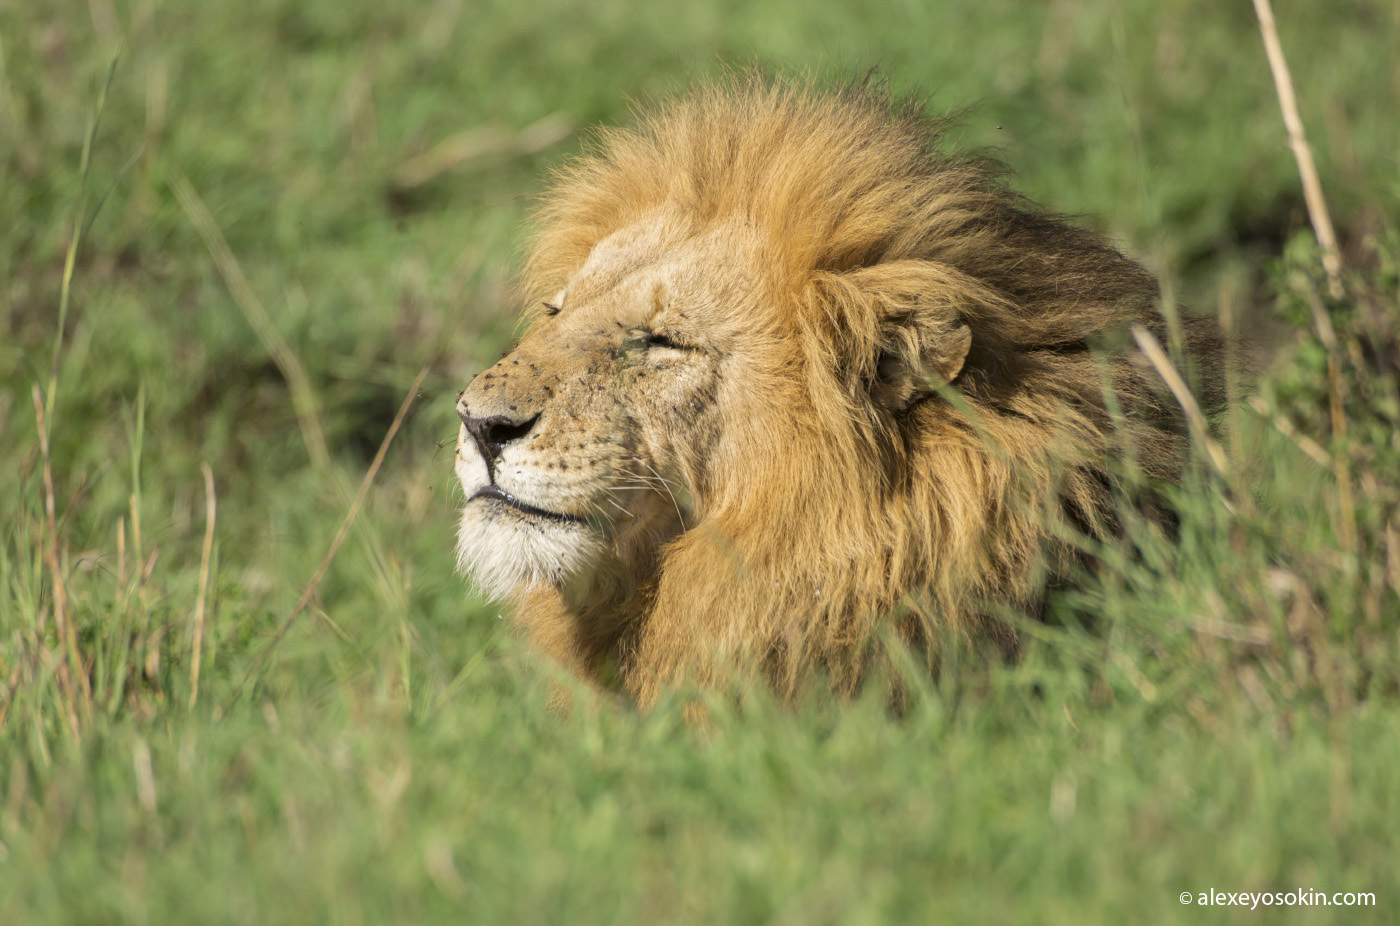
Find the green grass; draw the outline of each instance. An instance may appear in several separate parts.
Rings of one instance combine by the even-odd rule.
[[[189,4],[65,0],[0,8],[0,481],[0,922],[1150,922],[1266,918],[1382,922],[1400,900],[1395,824],[1400,804],[1400,406],[1396,393],[1400,194],[1396,9],[1378,0],[1280,5],[1280,28],[1350,268],[1345,298],[1327,297],[1251,9],[1201,0],[1115,3],[731,3],[388,3],[275,0]],[[1144,538],[1136,557],[1107,550],[1104,575],[1056,599],[1054,622],[1028,627],[1025,657],[1009,666],[956,646],[937,681],[918,680],[900,718],[878,696],[780,706],[760,690],[710,700],[713,723],[698,731],[671,700],[645,716],[611,702],[561,718],[547,707],[556,678],[452,572],[454,393],[516,335],[509,281],[530,196],[579,136],[533,145],[521,130],[546,118],[581,129],[751,58],[836,81],[878,64],[897,90],[931,94],[935,110],[969,109],[951,145],[999,148],[1029,195],[1109,233],[1163,274],[1169,291],[1212,313],[1224,302],[1257,344],[1259,414],[1242,401],[1221,424],[1229,472],[1199,467],[1181,492],[1182,540],[1170,546]],[[422,367],[429,377],[330,573],[265,664],[256,663],[315,572],[399,403]],[[1376,907],[1258,912],[1182,907],[1180,892],[1301,890],[1375,892]],[[196,705],[190,679],[205,528],[204,462],[213,470],[217,503]],[[287,347],[280,368],[228,284],[240,272]],[[479,155],[403,183],[445,138],[488,139]],[[221,266],[176,190],[186,178],[237,262]],[[1328,308],[1340,342],[1329,350],[1311,330],[1314,297]],[[59,318],[75,215],[80,219],[67,316]],[[51,452],[42,454],[31,388],[40,386]],[[72,635],[55,626],[55,566]],[[305,371],[300,418],[284,366]]]

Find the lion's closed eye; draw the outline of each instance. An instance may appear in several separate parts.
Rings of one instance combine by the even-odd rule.
[[[670,352],[699,352],[703,349],[696,343],[684,336],[667,329],[640,329],[632,332],[622,344],[622,352],[635,351],[649,353],[654,352],[660,354]]]
[[[675,350],[699,350],[695,346],[678,339],[667,332],[661,331],[648,333],[643,340],[648,348],[659,348]]]

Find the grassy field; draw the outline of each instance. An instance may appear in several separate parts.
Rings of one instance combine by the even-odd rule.
[[[1323,275],[1250,4],[1208,0],[894,3],[875,11],[840,2],[690,3],[302,0],[0,3],[0,923],[1187,922],[1258,918],[1315,923],[1394,921],[1400,896],[1400,409],[1396,381],[1400,319],[1400,7],[1380,0],[1279,4],[1280,26],[1348,266],[1338,292]],[[710,728],[686,726],[674,700],[645,715],[611,702],[561,718],[547,707],[555,677],[453,573],[453,395],[516,335],[510,286],[530,198],[591,123],[626,121],[629,107],[752,59],[835,82],[877,64],[898,91],[927,94],[935,111],[966,110],[950,145],[998,148],[1030,196],[1107,232],[1163,275],[1165,291],[1251,335],[1258,381],[1240,386],[1219,431],[1223,466],[1203,452],[1180,496],[1181,542],[1105,553],[1104,573],[1056,599],[1052,623],[1027,627],[1024,658],[1007,666],[953,642],[936,681],[911,677],[912,702],[898,718],[878,696],[780,706],[759,689],[711,700]],[[1210,891],[1374,892],[1370,908],[1196,909],[1178,898]],[[397,410],[421,368],[429,372],[339,553],[303,611],[295,612]]]

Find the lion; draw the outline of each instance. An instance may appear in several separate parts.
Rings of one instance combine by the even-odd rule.
[[[1142,471],[1160,481],[1178,479],[1185,442],[1180,414],[1126,347],[1130,326],[1165,332],[1155,277],[1100,236],[1041,209],[1010,190],[997,160],[943,152],[936,142],[948,124],[866,82],[836,91],[751,77],[705,87],[638,115],[635,126],[602,130],[593,148],[561,170],[543,197],[523,276],[529,326],[520,343],[461,392],[455,468],[466,498],[459,527],[458,565],[486,594],[511,602],[516,626],[550,657],[599,686],[619,688],[646,707],[669,685],[717,686],[733,671],[761,671],[778,690],[794,692],[816,673],[852,688],[886,620],[908,641],[938,629],[1006,637],[1006,611],[1034,613],[1049,582],[1079,560],[1074,537],[1111,535],[1118,520],[1112,461],[1130,449]]]

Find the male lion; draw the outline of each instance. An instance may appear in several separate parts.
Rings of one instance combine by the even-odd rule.
[[[901,609],[897,630],[910,639],[934,623],[973,631],[1005,608],[1034,609],[1049,575],[1072,559],[1066,529],[1097,535],[1113,530],[1115,507],[1107,457],[1128,446],[1153,477],[1174,479],[1183,442],[1178,417],[1121,349],[1131,324],[1162,332],[1155,278],[1100,237],[1043,212],[1005,188],[996,162],[939,152],[934,145],[942,124],[866,85],[834,93],[754,79],[706,89],[641,116],[635,128],[604,131],[595,150],[563,171],[545,197],[526,271],[533,323],[519,344],[460,394],[456,472],[467,495],[459,534],[459,564],[487,593],[512,600],[517,624],[551,656],[600,685],[616,680],[643,706],[668,682],[717,683],[734,664],[760,668],[788,692],[815,670],[853,684],[883,617]]]

